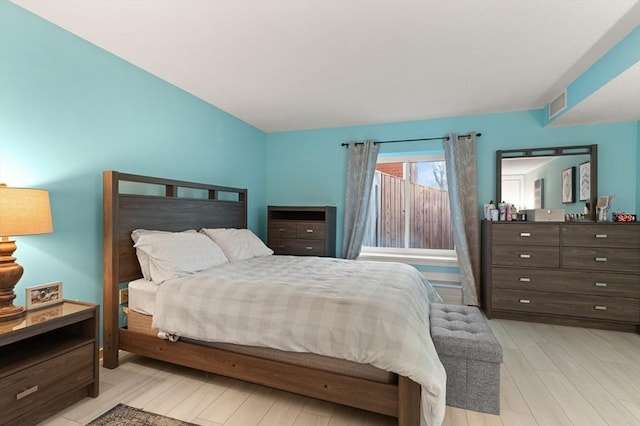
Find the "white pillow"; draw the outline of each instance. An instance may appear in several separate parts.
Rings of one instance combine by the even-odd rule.
[[[222,228],[208,229],[203,228],[199,231],[206,235],[214,241],[222,250],[227,258],[230,262],[265,256],[272,255],[273,251],[264,244],[254,233],[247,229]]]
[[[138,236],[134,247],[148,255],[150,280],[160,284],[166,280],[183,276],[229,262],[221,249],[211,240],[202,234],[189,232],[181,233],[144,233]]]
[[[139,263],[143,277],[148,280],[151,280],[149,261],[149,257],[145,251],[136,248],[136,253]],[[132,232],[131,237],[134,243],[134,247],[138,240],[140,235],[146,234],[173,233],[169,231],[153,230],[137,229]],[[181,232],[192,233],[196,233],[196,230],[187,230]]]

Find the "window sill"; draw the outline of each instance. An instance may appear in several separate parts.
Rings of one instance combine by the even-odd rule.
[[[435,266],[454,267],[458,267],[457,256],[454,254],[448,255],[428,255],[418,254],[396,253],[362,252],[358,258],[358,260],[370,260],[405,263],[413,265]]]

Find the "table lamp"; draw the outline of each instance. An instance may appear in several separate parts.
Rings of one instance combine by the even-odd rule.
[[[12,303],[15,298],[14,287],[20,279],[23,273],[23,267],[15,262],[16,258],[12,256],[17,247],[15,241],[9,239],[9,236],[17,236],[49,233],[53,231],[49,199],[49,194],[45,190],[9,187],[0,183],[0,321],[6,321],[21,317],[25,313],[23,308]]]

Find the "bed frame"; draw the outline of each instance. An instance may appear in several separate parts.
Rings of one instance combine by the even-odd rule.
[[[136,228],[176,231],[192,229],[223,227],[247,228],[247,190],[120,173],[106,170],[103,174],[103,232],[104,254],[103,277],[104,330],[103,337],[103,366],[110,369],[118,367],[120,350],[258,384],[386,415],[397,417],[399,426],[420,425],[420,385],[406,377],[398,375],[398,383],[388,384],[241,354],[184,341],[173,342],[119,327],[119,291],[122,284],[142,277],[130,234]],[[138,195],[142,187],[153,190],[154,195]]]

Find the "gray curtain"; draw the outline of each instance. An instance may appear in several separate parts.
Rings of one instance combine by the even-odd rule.
[[[454,237],[459,266],[462,288],[463,304],[478,306],[479,296],[477,284],[480,278],[480,244],[477,187],[476,137],[474,131],[468,136],[460,137],[456,134],[451,134],[443,143],[444,147],[451,213],[453,221]]]
[[[348,146],[348,161],[343,240],[343,258],[348,259],[356,259],[360,253],[365,233],[373,180],[379,147],[373,140],[363,142],[351,142]]]

